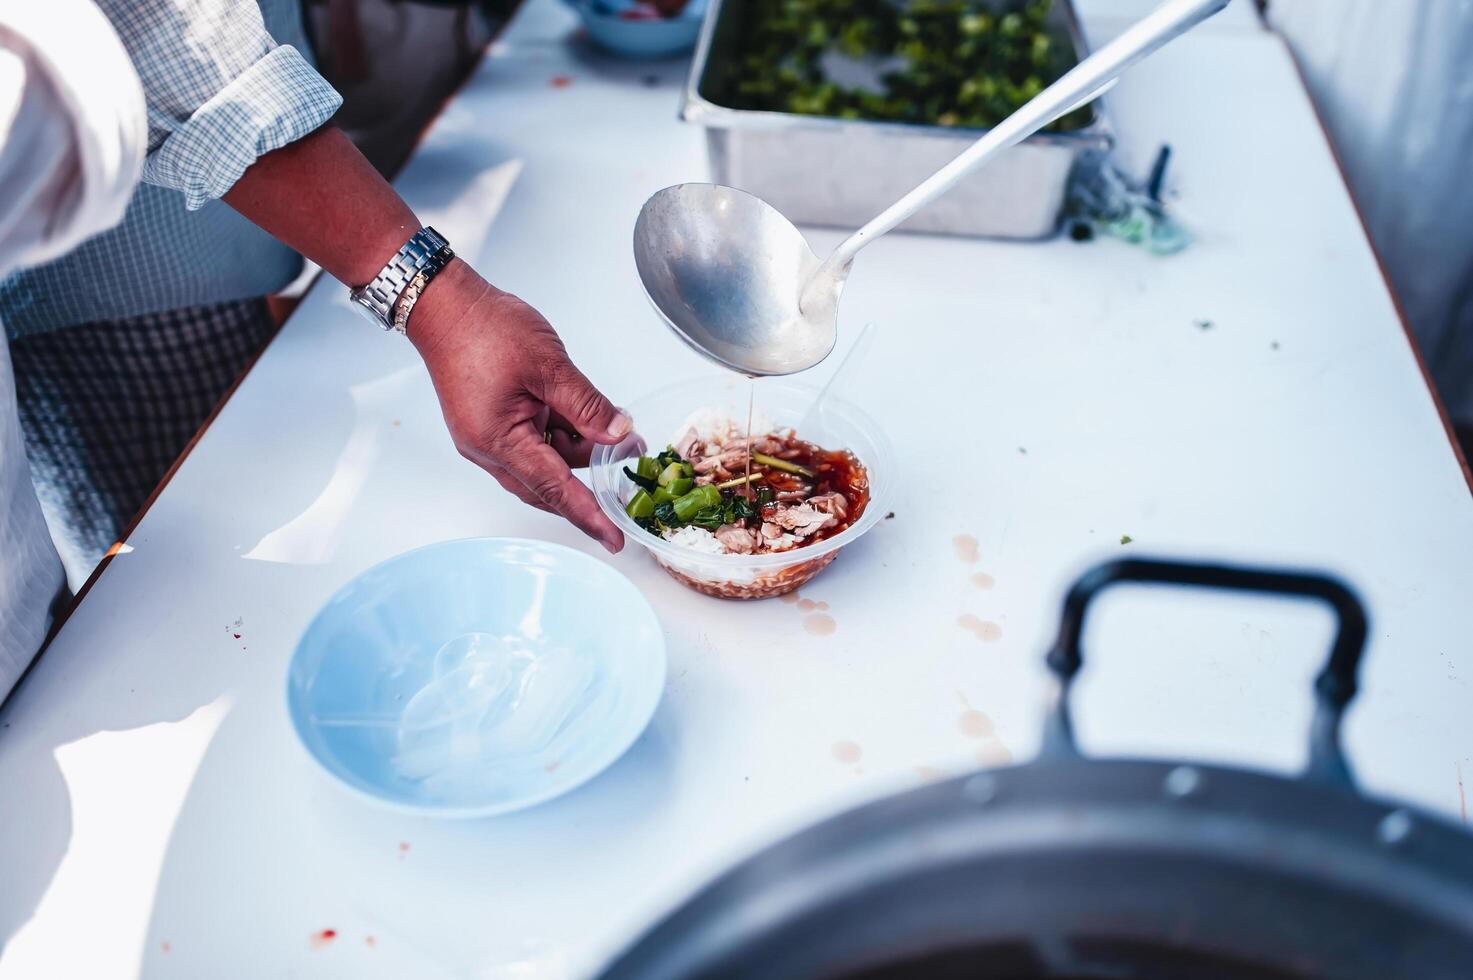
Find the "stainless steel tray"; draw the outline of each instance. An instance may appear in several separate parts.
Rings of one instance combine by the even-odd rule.
[[[713,180],[759,195],[797,223],[845,228],[862,225],[964,149],[982,131],[938,126],[885,123],[727,108],[706,97],[708,67],[728,54],[729,36],[724,19],[742,17],[741,0],[710,0],[683,97],[680,118],[706,127]],[[1100,103],[1095,102],[1088,126],[1064,133],[1040,133],[1006,151],[899,226],[899,230],[1016,239],[1042,239],[1056,232],[1070,174],[1082,155],[1108,150],[1113,140]],[[1051,16],[1075,49],[1076,61],[1087,53],[1071,0],[1055,0]]]

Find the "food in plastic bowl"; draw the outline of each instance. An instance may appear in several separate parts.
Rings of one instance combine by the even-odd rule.
[[[667,387],[626,406],[635,421],[636,433],[615,446],[596,446],[590,463],[592,488],[602,508],[631,542],[643,545],[669,574],[692,589],[721,598],[762,599],[793,591],[811,579],[885,515],[888,504],[891,449],[875,422],[853,405],[831,394],[816,419],[807,417],[819,390],[787,380],[765,379],[756,383],[751,442],[746,439],[751,382],[742,377],[697,379]]]

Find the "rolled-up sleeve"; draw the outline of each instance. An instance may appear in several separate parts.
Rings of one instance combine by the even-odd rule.
[[[277,44],[266,30],[254,0],[102,0],[101,5],[134,61],[148,103],[149,151],[141,179],[183,192],[187,208],[196,209],[227,192],[258,157],[305,136],[325,123],[341,105],[341,98],[294,47]]]

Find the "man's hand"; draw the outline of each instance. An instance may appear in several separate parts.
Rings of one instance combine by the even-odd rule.
[[[488,471],[501,485],[528,503],[563,516],[615,553],[623,546],[622,533],[603,515],[590,491],[570,473],[569,465],[587,465],[592,442],[616,443],[630,430],[630,424],[571,363],[558,336],[537,312],[513,296],[495,289],[457,258],[432,280],[414,307],[406,331],[426,362],[455,445],[462,454]],[[224,197],[225,202],[283,242],[315,260],[343,284],[358,285],[372,281],[387,260],[422,225],[412,211],[342,133],[329,124],[297,141],[258,158]]]
[[[587,464],[593,443],[616,443],[630,431],[630,420],[611,404],[572,363],[555,331],[537,311],[510,293],[497,290],[457,258],[432,281],[414,307],[406,331],[426,363],[453,440],[461,454],[487,471],[506,489],[530,505],[560,514],[613,552],[621,550],[624,537],[600,509],[591,492],[569,470]]]

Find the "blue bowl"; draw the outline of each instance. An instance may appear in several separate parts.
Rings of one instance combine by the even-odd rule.
[[[618,9],[628,5],[626,0],[565,0],[581,17],[591,39],[597,46],[620,56],[639,59],[651,59],[676,56],[692,50],[698,37],[706,5],[704,0],[691,0],[676,17],[656,19],[629,19],[619,15]]]
[[[635,586],[604,562],[565,547],[530,540],[483,538],[438,543],[389,559],[348,582],[316,614],[297,645],[288,670],[287,707],[295,732],[312,757],[345,786],[374,801],[415,814],[448,817],[478,817],[518,810],[560,796],[592,778],[617,760],[646,728],[661,697],[666,675],[665,637],[653,611]],[[440,673],[467,635],[505,639],[512,649],[546,651],[538,661],[523,657],[515,663],[576,664],[574,673],[544,671],[541,678],[576,676],[576,684],[541,688],[553,691],[534,709],[529,698],[503,701],[506,718],[518,718],[521,734],[501,744],[506,753],[489,759],[480,740],[470,756],[432,751],[454,711],[404,731],[405,708],[434,681],[436,695],[448,689],[457,704],[478,689],[465,672]],[[503,690],[529,691],[526,672]],[[426,777],[424,739],[431,738],[431,774]]]

